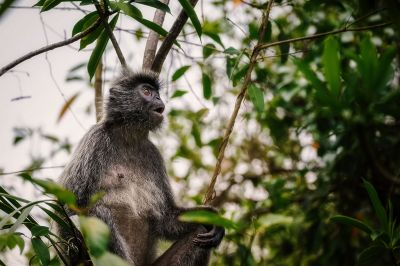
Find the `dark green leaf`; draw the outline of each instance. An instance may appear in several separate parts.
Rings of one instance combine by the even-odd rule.
[[[178,0],[180,3],[185,12],[188,16],[192,22],[195,29],[199,37],[201,37],[202,33],[202,28],[200,22],[194,9],[190,2],[187,0]]]
[[[188,92],[186,91],[180,90],[176,90],[171,97],[172,98],[178,98],[186,94]]]
[[[46,0],[43,5],[41,9],[41,12],[47,11],[51,9],[56,6],[62,2],[64,1],[62,0]]]
[[[263,112],[264,110],[264,95],[260,88],[253,84],[252,83],[249,87],[248,92],[249,96],[255,107],[258,112]]]
[[[240,53],[241,52],[236,49],[232,47],[230,47],[224,50],[225,55],[226,54],[233,55],[239,55]]]
[[[284,64],[288,60],[290,47],[290,43],[286,43],[279,45],[279,46],[281,57],[281,63]],[[288,39],[289,37],[285,32],[282,27],[278,24],[280,32],[278,36],[278,40],[280,41]],[[270,24],[269,22],[268,24]]]
[[[134,6],[128,3],[120,2],[110,2],[110,7],[114,10],[122,10],[124,14],[136,19],[137,18],[142,18],[143,16],[140,10]]]
[[[385,253],[386,253],[390,252],[383,246],[379,245],[372,245],[361,252],[358,263],[359,266],[367,266],[384,265],[388,265],[383,263],[382,258],[385,257]]]
[[[208,31],[204,31],[203,34],[209,37],[217,43],[221,45],[221,47],[225,48],[224,47],[224,46],[218,34],[213,32]]]
[[[5,0],[1,3],[0,8],[0,18],[8,8],[12,5],[15,0]]]
[[[50,232],[48,227],[39,225],[34,225],[30,230],[32,234],[32,236],[44,236],[49,234]]]
[[[21,237],[19,233],[7,233],[10,234],[7,240],[7,247],[8,245],[9,249],[12,249],[17,246],[18,246],[20,250],[20,254],[22,254],[24,247],[25,243],[23,238]]]
[[[31,239],[32,246],[36,254],[44,266],[49,264],[50,260],[50,255],[48,247],[45,244],[39,237],[35,237]]]
[[[195,211],[189,211],[184,213],[179,216],[179,220],[181,221],[188,222],[193,222],[197,223],[214,225],[223,227],[229,229],[238,229],[239,227],[237,224],[232,221],[221,216],[213,212],[204,210],[197,210]]]
[[[171,13],[170,8],[165,4],[159,1],[155,0],[137,0],[133,2],[136,3],[141,4],[156,8],[168,13]]]
[[[97,11],[95,11],[86,15],[75,24],[72,31],[72,36],[76,35],[78,33],[83,31],[92,25],[99,17]],[[72,71],[74,71],[73,69]]]
[[[341,84],[340,79],[340,65],[339,48],[339,44],[335,37],[329,36],[324,42],[324,50],[322,58],[322,62],[324,67],[324,72],[325,78],[333,95],[336,97],[340,97],[340,88]]]
[[[203,55],[204,59],[208,58],[210,55],[216,51],[216,48],[214,44],[210,43],[206,44],[203,48]]]
[[[386,210],[384,208],[374,187],[373,188],[372,184],[365,180],[363,182],[366,189],[368,193],[370,199],[373,205],[375,212],[380,223],[385,232],[388,232],[388,222]]]
[[[366,224],[361,221],[358,220],[353,218],[341,215],[336,215],[331,218],[331,221],[336,222],[338,222],[349,226],[353,226],[361,230],[370,235],[373,233],[373,229],[372,229]]]
[[[172,81],[176,81],[177,80],[184,75],[186,71],[190,68],[190,65],[186,65],[188,66],[184,66],[175,71],[175,72],[172,76]]]
[[[162,36],[166,36],[168,33],[168,31],[167,31],[163,28],[157,24],[149,20],[147,20],[143,18],[133,18],[136,20],[140,23],[144,25],[146,27],[154,31]],[[179,46],[176,42],[175,44],[177,44],[179,48]]]
[[[40,207],[51,219],[59,224],[63,230],[69,231],[71,230],[71,226],[65,221],[53,212],[43,207]]]
[[[92,79],[98,64],[99,63],[107,45],[109,38],[108,34],[104,31],[103,31],[99,38],[95,47],[90,57],[87,67],[90,79]],[[111,20],[110,25],[111,30],[113,30],[118,20],[118,14]]]
[[[207,74],[203,72],[202,75],[203,94],[203,95],[205,99],[210,99],[210,98],[212,94],[212,85],[211,78]]]
[[[104,32],[104,25],[102,24],[93,31],[84,37],[80,40],[80,45],[79,50],[82,50],[92,43],[98,39],[100,35]]]
[[[90,252],[94,257],[98,258],[107,251],[109,239],[110,231],[106,224],[102,221],[94,217],[84,217],[79,217],[80,225],[81,230],[88,248]]]

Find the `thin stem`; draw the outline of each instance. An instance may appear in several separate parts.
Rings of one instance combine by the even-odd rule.
[[[213,173],[210,184],[207,190],[206,194],[204,198],[204,204],[210,204],[213,199],[215,185],[217,178],[221,171],[221,166],[225,155],[225,151],[237,117],[242,102],[246,93],[251,80],[251,74],[254,67],[257,62],[257,58],[260,51],[261,50],[256,48],[261,45],[263,41],[266,30],[270,12],[274,0],[270,0],[263,15],[259,33],[259,36],[257,45],[254,49],[251,56],[249,65],[240,92],[237,97],[235,104],[234,109],[228,122],[224,136],[221,145],[219,149],[216,166]]]
[[[92,32],[100,25],[101,21],[100,19],[97,19],[91,26],[84,31],[77,34],[69,39],[60,42],[45,46],[37,50],[30,52],[27,54],[17,59],[0,69],[0,76],[1,76],[8,71],[23,62],[33,57],[46,52],[54,49],[57,48],[68,45],[86,36]]]
[[[388,26],[392,24],[392,22],[388,22],[386,23],[382,23],[368,26],[353,28],[344,27],[344,28],[327,32],[315,34],[313,35],[295,38],[279,41],[266,44],[257,45],[256,48],[258,50],[262,50],[267,49],[271,47],[289,43],[320,38],[325,36],[337,34],[345,32],[363,31],[373,29],[382,28]]]
[[[107,8],[104,2],[105,1],[102,1],[103,7],[97,2],[95,2],[95,6],[98,13],[106,31],[111,41],[118,58],[123,68],[127,68],[127,64],[125,58],[111,29],[108,23],[108,15],[106,12]]]
[[[95,92],[95,107],[96,121],[98,122],[100,121],[102,116],[103,98],[103,92],[102,88],[103,76],[102,78],[103,64],[101,60],[100,61],[95,72],[95,80],[94,84]]]

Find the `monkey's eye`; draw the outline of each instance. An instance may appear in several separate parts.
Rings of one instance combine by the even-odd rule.
[[[143,94],[146,96],[150,96],[152,94],[150,90],[146,88],[143,89]]]

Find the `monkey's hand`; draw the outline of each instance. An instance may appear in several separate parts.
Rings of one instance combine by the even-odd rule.
[[[207,248],[213,248],[218,246],[221,242],[225,234],[225,230],[223,227],[215,226],[205,226],[205,227],[208,231],[204,233],[200,233],[193,239],[193,243],[198,246],[200,247]]]

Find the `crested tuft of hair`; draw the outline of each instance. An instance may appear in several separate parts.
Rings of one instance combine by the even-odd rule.
[[[134,72],[130,70],[126,69],[124,69],[119,77],[113,82],[112,87],[118,86],[126,88],[134,88],[141,84],[146,83],[147,83],[152,86],[156,89],[158,90],[162,88],[162,82],[160,82],[159,78],[157,73],[147,70],[146,71]]]

